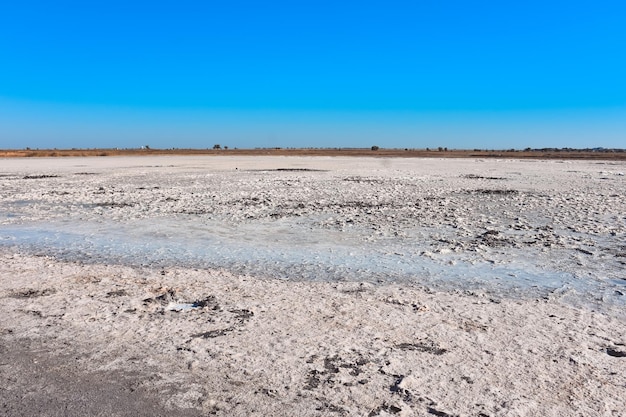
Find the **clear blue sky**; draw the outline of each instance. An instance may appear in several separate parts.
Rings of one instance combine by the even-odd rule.
[[[515,148],[534,147],[626,147],[626,2],[622,1],[364,1],[128,1],[19,1],[5,1],[0,8],[0,148],[134,147],[149,144],[152,148],[189,147],[206,148],[218,143],[232,147],[368,147],[374,144],[384,147]]]

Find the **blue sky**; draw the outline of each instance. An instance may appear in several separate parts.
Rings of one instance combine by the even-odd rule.
[[[180,0],[176,2],[110,1],[22,1],[0,5],[0,148],[136,147],[147,144],[155,148],[185,147],[206,148],[218,143],[232,147],[368,147],[374,144],[384,147],[514,148],[535,147],[626,147],[626,4],[618,1],[491,2],[393,1],[309,1],[221,2]]]

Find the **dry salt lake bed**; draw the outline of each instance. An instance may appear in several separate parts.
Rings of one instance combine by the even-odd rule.
[[[0,415],[293,416],[622,416],[626,407],[626,163],[617,161],[545,161],[401,158],[158,156],[144,157],[1,159],[0,173]]]

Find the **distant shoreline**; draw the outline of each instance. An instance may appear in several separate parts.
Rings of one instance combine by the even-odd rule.
[[[492,150],[400,149],[340,148],[309,148],[305,149],[267,148],[258,149],[44,149],[0,150],[0,158],[43,157],[147,156],[164,155],[251,156],[314,156],[327,157],[342,156],[396,158],[493,158],[516,159],[565,159],[588,160],[615,160],[626,161],[626,149],[560,149]]]

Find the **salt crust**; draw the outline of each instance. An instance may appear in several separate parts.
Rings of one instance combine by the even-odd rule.
[[[598,311],[557,298],[525,299],[489,296],[461,291],[439,291],[405,283],[372,284],[361,282],[298,282],[234,274],[228,271],[173,267],[167,269],[65,261],[19,252],[8,246],[0,249],[0,334],[5,344],[17,339],[28,339],[45,345],[50,352],[74,351],[77,367],[85,371],[120,371],[144,374],[144,387],[159,393],[163,407],[195,408],[208,415],[356,415],[523,416],[616,415],[623,413],[626,390],[626,327],[620,312]],[[411,174],[442,181],[444,190],[476,181],[500,181],[459,176],[522,176],[521,182],[507,184],[507,189],[538,191],[563,199],[562,209],[543,215],[558,226],[569,218],[574,228],[586,227],[587,236],[624,236],[623,201],[610,196],[625,183],[602,184],[614,180],[607,171],[624,171],[623,167],[601,167],[585,162],[570,163],[565,170],[551,162],[513,162],[504,167],[496,161],[439,162],[447,169],[428,166],[428,171]],[[2,163],[2,174],[23,177],[28,174],[75,172],[78,164],[105,177],[105,187],[124,184],[122,177],[133,174],[130,164],[145,165],[147,160],[122,158],[112,161],[70,159],[61,164],[52,160],[25,167]],[[211,160],[210,170],[241,169],[284,167],[338,169],[337,160],[252,160]],[[433,165],[432,161],[374,161],[358,159],[339,174],[370,172],[371,181],[407,175],[412,164]],[[150,164],[184,166],[195,175],[207,167],[207,161],[161,159]],[[456,217],[466,219],[467,229],[478,230],[475,210]],[[18,194],[34,191],[4,187],[3,204]],[[21,212],[20,221],[37,219],[42,213],[28,209]],[[486,212],[497,228],[503,225],[503,215]],[[483,184],[473,189],[506,189]],[[56,178],[41,178],[49,188]],[[177,311],[171,305],[194,306]],[[394,225],[380,220],[385,231]],[[146,172],[145,181],[149,185],[152,177]],[[602,202],[614,202],[600,210]],[[0,387],[10,389],[5,380]]]

